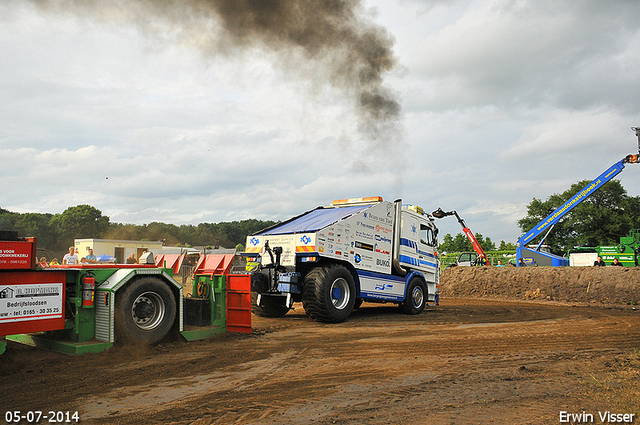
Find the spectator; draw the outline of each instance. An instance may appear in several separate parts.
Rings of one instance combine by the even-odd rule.
[[[127,257],[126,263],[129,264],[135,264],[137,263],[137,259],[136,258],[135,253],[132,252],[128,258]]]
[[[69,248],[69,253],[64,255],[63,259],[63,263],[62,264],[70,265],[74,265],[79,263],[79,260],[77,255],[75,254],[73,245]]]
[[[601,256],[598,256],[596,261],[594,262],[594,266],[606,266],[606,263],[602,260]]]
[[[617,258],[615,258],[611,265],[614,266],[623,266],[623,264],[617,260],[619,259]]]
[[[46,257],[41,257],[39,262],[38,265],[43,268],[45,268],[49,266],[46,260]]]
[[[53,258],[53,259],[49,264],[50,266],[59,265],[60,265],[60,264],[57,258]]]
[[[87,263],[96,263],[97,261],[97,257],[95,256],[92,248],[89,248],[89,254],[84,257]]]
[[[525,267],[526,265],[523,259],[524,258],[520,258],[518,264],[519,267]]]
[[[504,267],[504,266],[501,261],[502,260],[499,260],[497,265],[495,266],[498,267]]]

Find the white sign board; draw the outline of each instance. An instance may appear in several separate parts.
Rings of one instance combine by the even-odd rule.
[[[56,318],[61,318],[63,313],[63,283],[40,283],[36,284],[4,285],[0,287],[0,324],[3,323]]]

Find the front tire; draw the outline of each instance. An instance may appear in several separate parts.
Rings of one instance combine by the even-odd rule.
[[[413,315],[420,314],[425,308],[427,296],[427,289],[424,283],[420,278],[415,277],[410,280],[407,290],[405,299],[401,307],[404,313]]]
[[[302,294],[303,306],[307,315],[314,320],[327,323],[336,323],[343,322],[351,313],[354,307],[356,295],[355,284],[353,277],[349,271],[342,265],[333,264],[315,268],[306,275],[303,287]]]
[[[115,328],[118,342],[130,344],[149,345],[156,343],[168,335],[173,325],[176,314],[176,301],[174,295],[168,285],[162,280],[152,277],[145,277],[133,281],[116,294],[115,323]]]

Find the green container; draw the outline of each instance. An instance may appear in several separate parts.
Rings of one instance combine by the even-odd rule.
[[[225,275],[196,275],[193,280],[192,296],[196,298],[209,298],[211,307],[211,325],[220,327],[223,333],[226,329],[226,279]]]

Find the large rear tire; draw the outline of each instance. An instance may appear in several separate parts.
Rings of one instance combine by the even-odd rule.
[[[413,315],[420,314],[425,308],[427,297],[427,288],[423,281],[419,278],[413,277],[410,281],[407,289],[406,296],[401,308],[404,313]]]
[[[265,317],[274,318],[281,317],[287,314],[290,309],[283,304],[277,302],[273,297],[265,296],[261,296],[261,305],[257,305],[257,292],[251,292],[252,312],[260,317]]]
[[[344,321],[351,313],[354,307],[356,295],[355,284],[354,280],[351,274],[344,266],[333,264],[328,266],[317,267],[312,270],[306,275],[303,287],[302,294],[303,306],[307,315],[314,320],[329,323],[338,323]]]
[[[158,342],[168,335],[173,325],[176,314],[176,301],[174,295],[168,285],[163,281],[154,277],[143,277],[132,282],[116,294],[115,319],[115,327],[117,342],[121,343],[139,345],[150,345]]]

